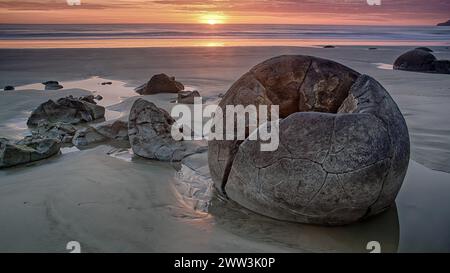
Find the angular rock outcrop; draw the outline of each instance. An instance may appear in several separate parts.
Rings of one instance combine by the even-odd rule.
[[[134,90],[141,95],[148,95],[160,93],[177,93],[184,90],[184,85],[179,82],[175,80],[175,77],[170,77],[165,74],[157,74],[152,77],[148,83],[141,86]]]
[[[69,97],[59,99],[56,101],[50,100],[42,104],[36,109],[32,113],[27,122],[27,125],[31,127],[37,126],[40,122],[55,123],[59,122],[71,124],[76,124],[84,122],[88,122],[103,118],[105,113],[105,108],[101,106],[97,105],[78,99],[69,96]]]
[[[186,91],[178,93],[178,95],[177,102],[181,104],[194,104],[194,101],[196,97],[201,97],[199,92],[195,90],[196,91]]]
[[[24,164],[44,159],[56,154],[60,151],[61,144],[58,140],[54,139],[49,139],[28,137],[16,143],[4,138],[0,138],[0,168],[10,167],[22,164]]]
[[[154,104],[143,99],[139,99],[134,102],[130,112],[128,126],[128,135],[132,149],[135,154],[145,158],[163,161],[179,161],[189,155],[200,151],[198,147],[190,143],[183,141],[176,141],[172,138],[171,129],[175,121],[165,110],[159,108]]]
[[[450,74],[450,61],[442,60],[437,60],[435,56],[428,51],[421,49],[415,49],[407,52],[398,57],[395,61],[393,66],[394,70],[401,70],[417,72]]]
[[[325,225],[340,225],[352,223],[383,211],[392,205],[404,179],[409,161],[409,136],[405,121],[397,106],[384,88],[371,77],[363,75],[335,62],[307,56],[279,56],[256,66],[233,85],[219,104],[223,108],[227,105],[280,105],[280,145],[275,152],[261,152],[261,141],[223,141],[213,140],[209,142],[209,163],[211,174],[217,188],[233,200],[245,207],[261,214],[282,220]]]

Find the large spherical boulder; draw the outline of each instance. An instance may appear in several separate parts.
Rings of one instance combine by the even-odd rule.
[[[222,109],[227,105],[280,105],[280,145],[275,152],[261,152],[260,141],[230,141],[210,140],[209,145],[209,166],[216,188],[241,205],[261,214],[282,220],[328,225],[339,225],[351,223],[383,211],[392,205],[402,184],[409,161],[409,136],[405,121],[397,106],[384,88],[372,78],[358,73],[336,62],[307,56],[280,56],[261,63],[240,78],[229,90],[219,105]]]

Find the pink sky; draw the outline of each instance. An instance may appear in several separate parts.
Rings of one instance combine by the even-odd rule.
[[[69,6],[65,0],[0,0],[0,23],[205,23],[209,21],[220,23],[257,23],[327,24],[368,24],[391,25],[432,25],[450,19],[450,0],[381,0],[381,6],[369,6],[365,0],[108,0],[81,0],[82,4],[78,6]]]

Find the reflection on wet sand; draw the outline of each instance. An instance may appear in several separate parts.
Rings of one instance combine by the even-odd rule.
[[[347,226],[337,227],[325,227],[278,221],[252,212],[219,195],[213,190],[212,181],[209,176],[206,154],[190,156],[182,162],[174,187],[174,191],[179,201],[192,217],[190,223],[208,229],[219,228],[229,232],[239,237],[290,248],[295,251],[308,252],[370,252],[366,248],[368,242],[375,241],[381,243],[381,252],[397,252],[400,234],[399,219],[396,206],[381,214],[366,221]]]

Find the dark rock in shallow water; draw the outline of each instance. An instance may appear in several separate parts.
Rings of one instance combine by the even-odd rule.
[[[419,47],[415,49],[420,50],[422,50],[428,52],[433,52],[433,50],[427,47]]]
[[[182,92],[178,93],[178,97],[177,102],[181,104],[194,104],[194,101],[196,97],[201,97],[199,92],[197,91],[184,91],[186,92]]]
[[[172,136],[171,131],[175,120],[164,110],[159,108],[154,104],[142,99],[137,99],[131,108],[128,125],[128,135],[132,149],[135,154],[145,158],[163,161],[179,161],[189,155],[202,151],[202,149],[197,146],[185,141],[175,141]]]
[[[59,140],[53,139],[44,139],[38,138],[28,137],[15,143],[7,139],[0,138],[0,168],[10,167],[22,164],[24,164],[44,159],[56,154],[60,151],[61,144]]]
[[[223,109],[228,105],[280,105],[280,145],[275,152],[261,152],[261,140],[229,141],[215,140],[209,141],[208,159],[211,175],[218,191],[224,190],[228,197],[245,207],[261,214],[282,220],[325,225],[340,225],[352,223],[384,211],[392,205],[404,179],[409,161],[409,136],[405,121],[397,106],[384,88],[372,78],[358,73],[340,64],[327,60],[305,56],[281,56],[266,61],[256,66],[234,83],[219,105]]]
[[[375,47],[371,47],[367,49],[371,50],[377,50],[377,48]]]
[[[450,20],[446,21],[448,22],[445,22],[437,24],[437,26],[450,26]]]
[[[421,49],[414,49],[403,54],[396,59],[393,66],[394,70],[401,70],[417,72],[433,73],[437,73],[448,74],[448,61],[442,60],[437,60],[435,56],[429,52]]]
[[[177,93],[184,90],[184,85],[179,82],[175,80],[175,77],[170,77],[165,74],[157,74],[159,75],[154,75],[148,83],[141,86],[134,90],[141,95],[148,95],[160,93]]]
[[[112,85],[112,82],[102,82],[101,85]]]
[[[323,48],[335,48],[335,46],[331,45],[327,45],[323,46]]]
[[[58,81],[47,81],[42,83],[44,86],[45,84],[45,90],[58,90],[63,88],[62,84],[61,86]]]
[[[5,91],[14,91],[15,89],[15,87],[13,86],[6,86],[2,89]]]
[[[104,98],[102,97],[104,96],[98,95],[96,97],[95,95],[95,100],[100,101]]]
[[[55,123],[59,122],[72,124],[76,124],[84,122],[88,122],[104,118],[105,108],[101,106],[97,105],[78,99],[68,96],[70,97],[62,98],[56,101],[50,100],[42,104],[36,109],[32,113],[26,124],[31,127],[38,126],[40,122]]]

